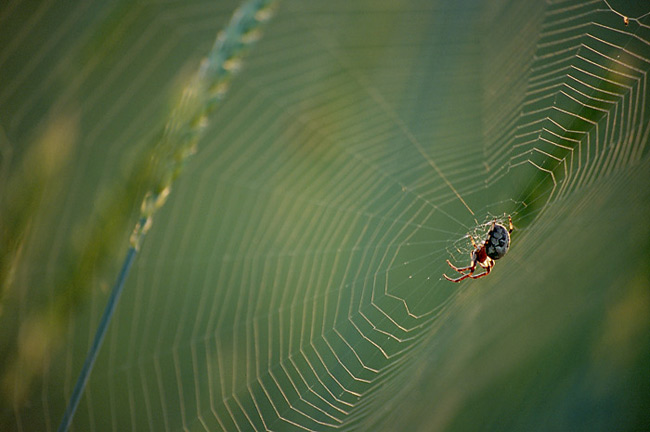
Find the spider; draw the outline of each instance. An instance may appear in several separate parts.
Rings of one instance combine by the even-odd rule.
[[[496,261],[504,256],[508,252],[510,241],[510,234],[514,229],[510,215],[508,216],[509,226],[508,230],[504,225],[497,223],[495,219],[492,223],[486,239],[480,246],[477,246],[472,236],[470,238],[474,249],[471,253],[471,262],[470,266],[459,268],[455,266],[447,259],[448,265],[453,269],[463,275],[455,279],[451,278],[445,274],[442,275],[448,280],[454,282],[459,282],[467,278],[477,279],[489,274]],[[474,276],[474,274],[477,264],[484,268],[484,272]],[[468,273],[463,273],[468,270]]]

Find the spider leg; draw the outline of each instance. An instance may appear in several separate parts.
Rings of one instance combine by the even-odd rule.
[[[454,282],[459,282],[471,276],[474,272],[476,268],[477,262],[474,260],[472,260],[472,263],[469,267],[459,268],[455,266],[447,259],[449,266],[460,273],[462,273],[469,270],[469,273],[463,275],[458,278],[454,279],[449,277],[445,274],[442,275],[448,280]]]
[[[469,277],[472,277],[473,271],[473,270],[468,273],[461,276],[455,279],[451,278],[445,274],[443,274],[443,277],[449,281],[454,282],[459,282]]]
[[[459,268],[455,266],[448,260],[447,261],[448,265],[453,269],[460,273],[462,273],[468,270],[470,270],[473,272],[476,267],[476,263],[474,261],[470,266]]]
[[[513,233],[512,232],[514,228],[511,218],[511,216],[508,216],[509,224],[509,233]]]
[[[477,279],[488,275],[490,272],[495,263],[496,262],[492,261],[490,262],[489,262],[485,265],[482,264],[484,263],[480,263],[483,268],[484,266],[485,270],[484,272],[477,275],[471,274],[468,276],[473,279]]]
[[[448,280],[454,282],[459,282],[467,278],[476,279],[487,276],[490,272],[495,263],[494,260],[489,259],[485,262],[478,262],[478,264],[486,270],[482,273],[478,274],[474,274],[477,262],[473,261],[472,264],[474,265],[464,269],[463,268],[459,269],[455,267],[448,261],[449,265],[453,268],[462,273],[461,271],[471,270],[469,272],[455,279],[449,277],[445,274],[442,275]]]
[[[473,279],[477,279],[488,275],[490,273],[491,267],[492,266],[487,266],[489,267],[486,267],[484,272],[477,275],[472,274],[468,274],[469,277]]]

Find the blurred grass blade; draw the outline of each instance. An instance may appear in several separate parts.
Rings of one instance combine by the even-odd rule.
[[[242,59],[247,50],[259,37],[260,26],[270,18],[273,1],[265,0],[253,0],[245,3],[235,11],[231,20],[226,28],[217,38],[210,53],[202,62],[197,73],[184,90],[181,99],[172,112],[162,132],[158,135],[160,139],[153,147],[147,161],[154,161],[148,172],[152,173],[153,188],[146,193],[141,206],[139,219],[130,238],[130,245],[118,278],[112,290],[91,346],[59,427],[59,432],[68,430],[100,349],[133,262],[146,234],[151,227],[154,213],[163,206],[170,192],[172,184],[179,174],[188,157],[195,153],[197,144],[207,125],[207,116],[212,113],[226,93],[230,79],[239,70]]]

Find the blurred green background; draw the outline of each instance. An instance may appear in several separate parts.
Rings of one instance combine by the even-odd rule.
[[[189,159],[143,244],[72,425],[73,430],[367,430],[380,431],[481,430],[650,430],[650,101],[650,4],[619,1],[316,1],[282,0],[210,122],[196,155]],[[11,1],[0,5],[0,430],[53,430],[58,426],[124,255],[148,184],[142,163],[158,150],[149,143],[165,124],[183,89],[240,1]],[[469,264],[469,234],[482,239],[491,220],[511,214],[515,227],[510,251],[486,278],[454,284],[442,279],[448,258],[459,266]]]

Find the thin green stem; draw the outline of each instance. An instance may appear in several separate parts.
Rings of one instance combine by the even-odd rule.
[[[124,284],[137,252],[135,248],[130,247],[125,258],[123,265],[117,280],[114,286],[98,327],[92,344],[67,406],[64,416],[59,426],[58,431],[63,432],[68,430],[84,389],[89,378],[92,369],[98,354],[116,306],[122,293]]]

